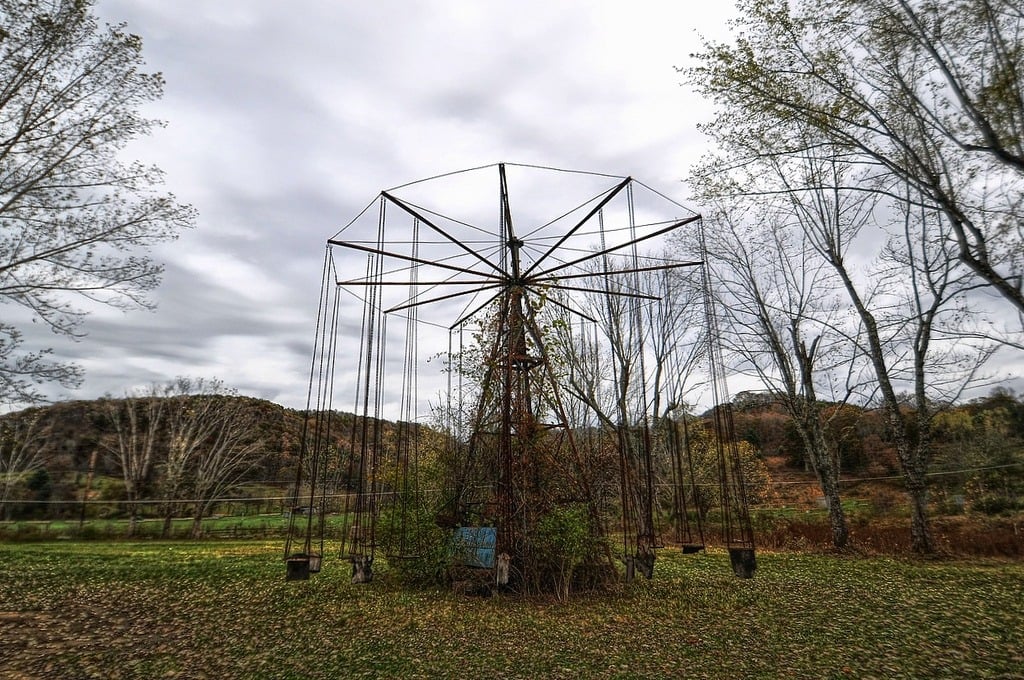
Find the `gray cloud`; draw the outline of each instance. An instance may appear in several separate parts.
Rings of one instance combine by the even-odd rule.
[[[697,35],[724,36],[729,7],[645,0],[630,3],[526,0],[514,3],[485,3],[454,0],[349,2],[253,0],[98,0],[97,10],[107,22],[127,21],[128,30],[142,35],[148,66],[166,75],[166,96],[146,112],[168,124],[126,151],[166,170],[168,189],[200,210],[199,228],[157,252],[167,268],[154,313],[96,309],[85,322],[86,340],[75,344],[38,332],[27,339],[87,368],[85,385],[70,397],[87,398],[181,375],[216,376],[245,393],[300,407],[305,401],[325,241],[384,189],[448,171],[506,161],[635,176],[675,198],[683,199],[681,180],[703,149],[696,124],[708,118],[708,107],[681,88],[674,67],[700,47]]]

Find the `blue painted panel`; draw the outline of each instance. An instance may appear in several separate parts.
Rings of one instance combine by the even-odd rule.
[[[458,562],[466,566],[485,568],[493,568],[495,563],[496,527],[461,527],[456,529],[454,538]]]

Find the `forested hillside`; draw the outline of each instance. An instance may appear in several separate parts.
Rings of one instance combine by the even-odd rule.
[[[77,517],[87,504],[90,516],[111,512],[161,516],[201,515],[209,511],[214,500],[225,498],[272,498],[279,509],[297,474],[306,414],[266,401],[232,394],[214,393],[147,396],[67,402],[0,415],[0,519],[58,518]],[[345,457],[353,439],[353,415],[334,412],[331,417],[330,438],[317,444],[339,451],[339,461]],[[344,470],[339,469],[337,482],[344,486]],[[391,423],[382,423],[381,432],[388,433]]]
[[[224,393],[64,402],[0,416],[0,490],[4,519],[77,517],[83,498],[108,509],[132,500],[149,516],[161,516],[160,502],[176,505],[176,515],[185,510],[186,501],[205,497],[274,498],[262,508],[281,508],[295,477],[306,419],[302,412],[257,399]],[[998,388],[988,396],[939,411],[934,424],[934,456],[929,477],[930,497],[937,511],[952,513],[971,511],[994,514],[1020,509],[1024,500],[1024,398]],[[732,408],[737,438],[748,443],[769,470],[774,491],[763,498],[763,505],[789,505],[820,496],[801,440],[784,408],[767,394],[744,392],[734,398]],[[902,484],[884,412],[846,404],[829,407],[821,416],[831,420],[845,489],[860,497],[885,488],[898,497]],[[353,415],[337,413],[332,416],[330,441],[319,443],[339,451],[338,461],[345,461],[353,440]],[[230,434],[235,454],[219,470],[220,477],[197,487],[196,471],[209,466],[219,432],[221,439]],[[344,489],[344,466],[339,464],[333,483]],[[384,437],[395,425],[382,422]],[[876,491],[866,491],[869,481]]]
[[[948,503],[953,510],[968,508],[993,513],[1021,507],[1024,496],[1024,399],[1008,390],[996,388],[989,395],[963,404],[937,408],[933,423],[932,457],[928,478],[932,503]],[[899,467],[885,411],[846,404],[833,404],[822,410],[821,418],[829,422],[845,488],[857,479],[893,482],[892,486],[899,490]],[[737,436],[749,442],[766,459],[773,462],[771,469],[813,472],[805,453],[805,447],[792,420],[781,403],[765,393],[743,392],[732,401]]]
[[[95,474],[117,477],[122,475],[115,452],[117,433],[110,415],[124,409],[129,400],[123,399],[60,402],[50,406],[35,407],[0,417],[0,424],[5,448],[32,446],[39,468],[47,469],[51,476],[62,477],[68,474],[86,473],[92,464]],[[261,449],[253,454],[254,465],[249,476],[253,479],[279,479],[285,468],[292,466],[303,421],[302,414],[267,401],[243,397],[225,397],[243,404],[247,419],[256,425],[253,437],[262,443]],[[153,445],[156,451],[166,451],[166,429],[155,433]],[[159,484],[161,471],[159,463],[154,469],[152,483]]]

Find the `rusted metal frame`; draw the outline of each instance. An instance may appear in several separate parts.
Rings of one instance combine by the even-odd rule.
[[[355,414],[358,420],[361,415],[358,472],[359,485],[356,492],[355,515],[353,523],[357,535],[350,541],[349,559],[354,559],[365,552],[367,530],[372,531],[372,527],[365,526],[363,515],[373,511],[372,505],[368,508],[366,497],[368,493],[372,496],[372,489],[368,492],[366,488],[367,470],[371,434],[369,423],[370,401],[370,391],[373,386],[376,331],[377,333],[376,299],[371,296],[364,300],[363,325],[365,333],[362,339],[366,350],[361,354],[360,378],[362,385],[362,396],[361,413]],[[367,276],[373,276],[380,259],[367,258]]]
[[[426,299],[413,302],[404,303],[385,310],[385,313],[391,313],[428,304],[445,300],[473,294],[485,290],[501,287],[505,284],[499,283],[495,283],[472,290],[467,290]]]
[[[633,181],[631,177],[626,177],[623,181],[609,191],[609,193],[582,218],[578,223],[567,232],[539,258],[530,266],[524,274],[524,277],[529,275],[546,259],[559,248],[581,228],[586,223],[626,187]]]
[[[594,318],[583,312],[573,308],[553,298],[549,297],[548,296],[547,301],[568,312],[583,318],[594,323],[599,323]]]
[[[530,368],[527,355],[524,306],[525,290],[521,279],[520,252],[523,242],[516,237],[512,222],[504,163],[499,165],[500,196],[505,242],[509,255],[510,276],[506,299],[505,358],[503,373],[501,440],[499,446],[499,477],[498,484],[500,519],[503,530],[498,543],[506,553],[516,558],[515,546],[522,538],[513,519],[522,511],[530,512],[531,504],[527,496],[528,482],[517,473],[525,473],[527,466],[526,456],[531,453],[535,443],[532,439],[532,417],[529,378]],[[520,563],[519,568],[525,570],[528,565]]]
[[[542,361],[542,365],[552,389],[552,405],[555,409],[568,444],[569,450],[579,471],[579,479],[587,499],[588,513],[594,528],[603,534],[604,529],[599,512],[595,504],[595,500],[589,478],[577,444],[573,430],[569,425],[561,395],[558,382],[551,366],[532,308],[527,305],[529,323],[527,327],[537,347]],[[612,564],[612,558],[609,545],[605,544],[605,551],[608,563]]]
[[[516,509],[513,451],[512,413],[514,400],[518,416],[522,398],[521,390],[517,390],[518,401],[513,395],[513,390],[518,387],[518,377],[513,367],[514,346],[522,333],[521,290],[517,297],[514,287],[509,287],[504,302],[503,322],[499,342],[503,347],[504,360],[501,369],[501,417],[498,456],[498,474],[497,485],[499,520],[502,530],[496,541],[496,549],[516,557],[513,545],[517,538],[513,536],[514,526],[513,519]],[[518,568],[523,569],[525,565],[519,563]],[[519,423],[520,432],[523,426]]]
[[[506,244],[511,254],[511,279],[516,282],[520,282],[520,263],[519,250],[524,243],[516,237],[514,232],[508,193],[507,177],[504,163],[499,163],[500,200],[506,240]]]
[[[701,545],[705,544],[704,520],[701,511],[696,478],[696,474],[690,444],[690,437],[686,414],[684,412],[682,421],[683,425],[683,431],[684,443],[687,459],[687,463],[690,480],[690,485],[691,497],[693,500],[698,531]]]
[[[616,291],[609,291],[573,286],[566,286],[550,283],[545,283],[544,285],[551,288],[561,290],[567,290],[594,293],[604,295],[606,294],[635,299],[660,300],[662,298],[643,293],[639,293]]]
[[[674,230],[685,225],[701,219],[701,215],[696,215],[676,222],[666,227],[646,235],[615,246],[603,249],[597,252],[591,253],[585,256],[562,264],[539,273],[533,278],[538,279],[549,275],[555,272],[591,259],[608,254],[620,249],[625,248]]]
[[[309,387],[307,393],[306,410],[310,412],[312,404],[312,387],[318,364],[318,352],[322,353],[322,345],[326,338],[330,296],[327,285],[331,262],[330,250],[327,248],[324,259],[314,338],[314,346],[310,364]],[[300,449],[294,489],[291,496],[291,506],[289,510],[288,531],[286,538],[284,555],[286,559],[291,556],[291,547],[296,526],[295,513],[298,504],[306,457],[309,452],[309,420],[307,416],[303,421],[300,437]],[[86,487],[90,487],[95,464],[95,449],[90,464]],[[309,531],[310,527],[308,523],[303,548],[308,555],[310,542]],[[84,495],[79,525],[81,525],[85,515]],[[315,447],[312,456],[318,455]],[[321,404],[317,403],[317,409]]]
[[[443,237],[497,272],[502,272],[502,269],[478,253],[450,235],[442,229],[436,225],[428,218],[420,213],[400,199],[385,191],[380,194],[385,198],[404,210]]]
[[[463,479],[456,482],[456,512],[461,512],[461,497],[466,484],[465,476],[472,469],[476,456],[476,449],[484,418],[485,406],[491,392],[495,368],[501,346],[501,339],[506,323],[506,314],[501,314],[498,321],[499,325],[488,356],[487,367],[481,385],[481,393],[468,446],[466,466],[462,471]],[[507,298],[503,304],[507,305]]]
[[[607,274],[613,274],[617,275],[674,269],[685,267],[699,266],[703,264],[702,260],[692,261],[665,264],[619,270],[615,270],[608,272],[590,272],[551,277],[550,279],[543,279],[533,278],[530,282],[545,281],[550,280],[557,281],[569,279],[574,279],[598,276],[607,276]]]
[[[640,346],[639,357],[641,400],[644,414],[641,426],[642,440],[642,453],[640,460],[643,466],[646,485],[643,511],[644,531],[642,538],[646,539],[648,550],[654,549],[658,542],[655,535],[654,518],[655,490],[653,484],[653,457],[650,424],[647,417],[649,408],[647,384],[647,376],[643,338],[644,331],[639,298],[634,297],[629,308],[634,333]],[[639,257],[636,246],[636,226],[634,194],[632,184],[627,190],[627,202],[630,238],[634,241],[632,248],[632,269],[638,270]],[[640,290],[640,281],[637,270],[632,275],[633,290]]]
[[[501,290],[482,304],[477,307],[471,312],[465,314],[461,317],[449,327],[449,331],[464,323],[488,306],[506,292],[507,292],[509,287],[507,283],[505,283]]]
[[[681,493],[682,485],[682,469],[678,430],[674,422],[667,418],[668,427],[668,441],[669,445],[672,479],[672,503],[675,516],[674,533],[674,539],[677,544],[692,543],[692,539],[689,533],[689,520],[686,508],[686,502]]]
[[[496,275],[467,268],[444,264],[442,263],[371,247],[352,242],[342,241],[331,239],[328,244],[351,249],[394,258],[416,263],[427,265],[461,273],[481,276],[493,280],[501,280],[502,277]]]
[[[409,281],[385,281],[377,282],[362,280],[349,280],[347,281],[338,281],[335,285],[342,286],[410,286]],[[445,281],[441,280],[435,281],[419,281],[416,285],[429,286],[456,285],[479,285],[487,283],[495,279],[491,278],[485,281],[475,281],[453,280]]]

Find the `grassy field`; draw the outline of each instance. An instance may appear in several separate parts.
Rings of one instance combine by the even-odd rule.
[[[684,556],[661,552],[654,580],[624,585],[609,593],[579,596],[567,603],[502,596],[489,599],[464,598],[442,590],[404,590],[380,568],[374,584],[350,586],[347,565],[336,558],[325,560],[324,571],[307,582],[285,582],[280,542],[63,542],[0,545],[0,678],[217,678],[458,677],[467,678],[616,677],[806,678],[985,677],[1024,678],[1024,566],[1020,563],[913,562],[878,558],[844,558],[786,553],[760,553],[758,574],[750,581],[733,577],[724,552]]]
[[[8,540],[17,541],[78,539],[91,540],[117,540],[127,537],[128,521],[122,518],[110,519],[91,519],[81,524],[76,520],[29,520],[0,522],[0,541]],[[272,514],[243,516],[207,517],[202,520],[203,536],[209,538],[277,538],[286,536],[289,520],[287,516],[278,513]],[[147,518],[138,522],[135,532],[136,539],[150,539],[161,538],[163,519]],[[176,518],[172,522],[168,538],[186,540],[190,538],[193,523],[191,519]],[[338,534],[345,523],[344,515],[329,515],[325,517],[326,535]],[[299,517],[296,522],[304,532],[307,517]],[[313,516],[314,527],[318,527],[319,516]]]

